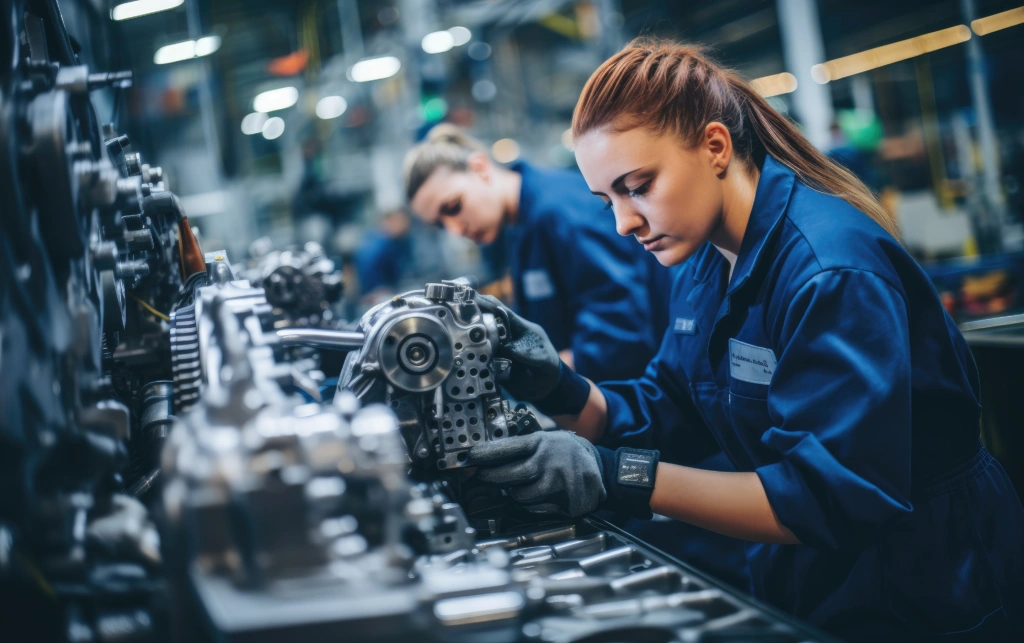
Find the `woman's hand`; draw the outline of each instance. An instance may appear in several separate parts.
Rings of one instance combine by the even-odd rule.
[[[532,402],[542,399],[551,393],[558,383],[561,367],[558,351],[554,347],[542,327],[523,318],[510,310],[494,297],[487,295],[478,295],[477,300],[482,310],[506,317],[509,321],[510,340],[504,343],[497,351],[497,356],[512,361],[512,368],[503,386],[519,400]]]

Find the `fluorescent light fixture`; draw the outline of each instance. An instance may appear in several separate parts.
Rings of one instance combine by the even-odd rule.
[[[270,117],[262,127],[262,134],[265,139],[269,140],[273,140],[279,137],[283,134],[285,127],[285,123],[283,119],[279,117]]]
[[[368,82],[388,78],[395,75],[401,69],[401,64],[398,58],[393,56],[385,56],[381,57],[373,58],[363,60],[355,63],[348,71],[347,77],[354,82]]]
[[[253,112],[244,117],[241,124],[241,129],[244,135],[254,135],[262,132],[262,129],[268,118],[266,114],[258,112]]]
[[[423,37],[421,44],[423,51],[429,54],[433,54],[442,53],[451,50],[455,45],[455,41],[453,35],[448,31],[439,31],[430,33]]]
[[[201,38],[197,41],[190,40],[172,44],[159,48],[154,55],[154,63],[159,65],[177,62],[211,54],[219,49],[222,39],[215,35]]]
[[[520,154],[520,149],[518,143],[514,140],[510,138],[505,138],[497,141],[493,144],[491,149],[493,158],[500,163],[510,163],[516,160]]]
[[[319,100],[315,109],[316,115],[321,119],[327,120],[339,117],[347,110],[347,102],[342,96],[327,96]]]
[[[137,0],[115,6],[112,11],[112,19],[116,21],[126,20],[153,13],[169,10],[177,7],[183,4],[184,0]]]
[[[1024,23],[1024,6],[1020,7],[975,20],[971,21],[971,27],[975,34],[980,36],[984,36],[997,31]]]
[[[811,70],[812,78],[820,84],[850,76],[968,41],[971,37],[971,30],[965,25],[958,25],[949,28],[868,50],[813,66]]]
[[[461,46],[469,42],[472,37],[472,33],[468,28],[461,26],[455,26],[448,29],[448,33],[452,36],[454,46]]]
[[[788,93],[795,91],[798,85],[796,77],[792,73],[785,72],[753,79],[750,83],[751,87],[765,98]]]
[[[154,54],[154,63],[159,65],[172,63],[190,59],[195,57],[195,42],[191,40],[186,41],[160,47]]]
[[[221,39],[218,35],[213,35],[198,39],[195,44],[195,57],[201,57],[209,55],[219,50],[221,43]]]
[[[261,112],[265,113],[285,109],[295,105],[298,100],[298,90],[294,87],[289,86],[260,93],[254,98],[253,105],[253,109],[257,112]]]

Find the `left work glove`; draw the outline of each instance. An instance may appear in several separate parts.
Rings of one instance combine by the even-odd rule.
[[[651,518],[650,502],[660,452],[621,448],[616,451],[596,446],[569,431],[555,430],[495,440],[476,445],[469,451],[468,466],[479,466],[477,477],[482,481],[504,487],[511,497],[531,511],[542,513],[558,513],[575,517],[594,511],[600,507],[619,511],[641,518]]]

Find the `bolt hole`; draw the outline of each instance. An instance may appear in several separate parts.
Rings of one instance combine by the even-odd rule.
[[[445,536],[444,539],[445,544],[450,544],[452,540],[452,537],[450,536]]]
[[[448,463],[444,460],[438,460],[438,461],[437,465],[438,469],[446,469]]]
[[[489,377],[490,374],[488,370],[484,369],[486,370],[481,371],[480,374],[481,377],[485,378]]]
[[[457,377],[460,378],[464,378],[466,373],[465,372],[465,371],[460,369],[460,370],[457,371]]]
[[[473,410],[476,408],[476,404],[472,402],[467,405],[469,410]]]
[[[445,443],[449,445],[453,444],[454,442],[454,438],[450,436],[445,438]]]
[[[457,455],[457,458],[459,462],[465,462],[467,458],[467,454],[466,452],[462,452]]]
[[[460,443],[465,443],[468,439],[466,435],[462,434],[458,436],[458,439]]]
[[[456,404],[454,407],[454,408],[456,412],[460,412],[464,409],[463,408],[461,404]]]
[[[467,387],[466,392],[467,390],[467,394],[471,395],[475,393],[475,391],[474,387]]]
[[[494,432],[495,437],[499,437],[499,438],[503,436],[503,431],[500,429],[496,429]]]
[[[483,363],[487,362],[488,358],[489,357],[485,354],[482,354],[480,357],[480,362]]]
[[[443,310],[439,310],[436,315],[440,318],[444,318],[446,316],[447,312],[448,311]]]
[[[473,440],[475,441],[479,441],[481,437],[479,433],[474,433],[472,437]]]
[[[463,344],[458,342],[454,344],[454,346],[456,350],[460,350],[463,348]]]
[[[478,373],[478,369],[474,368],[470,370],[470,375],[475,377]]]
[[[485,388],[489,390],[492,390],[493,388],[493,383],[489,381],[487,382],[485,382]]]
[[[448,405],[444,405],[444,409],[443,409],[445,413],[448,413],[449,411],[449,407]]]
[[[447,420],[445,422],[444,420],[443,425],[442,425],[444,429],[450,429],[452,426],[452,422]]]
[[[474,417],[469,418],[469,424],[476,426],[474,425],[478,424],[478,418]]]
[[[456,421],[456,426],[461,428],[462,427],[465,425],[465,421],[461,419],[460,419]]]
[[[467,354],[467,359],[473,361],[476,357],[475,353],[471,352]]]
[[[454,395],[458,395],[461,393],[461,389],[458,387],[453,387],[450,392]]]

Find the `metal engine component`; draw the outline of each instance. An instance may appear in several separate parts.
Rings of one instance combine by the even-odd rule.
[[[284,312],[296,326],[317,326],[323,321],[331,321],[332,315],[329,307],[340,300],[343,288],[341,272],[332,260],[326,257],[322,247],[314,242],[307,242],[301,250],[269,251],[265,252],[254,268],[241,272],[242,276],[247,279],[256,287],[263,287],[266,291],[267,301]]]
[[[441,470],[464,467],[468,450],[480,442],[536,430],[538,420],[523,406],[512,411],[500,391],[500,383],[510,367],[508,361],[495,357],[496,350],[507,336],[508,320],[480,310],[474,289],[464,282],[448,281],[426,285],[424,290],[405,293],[368,311],[357,325],[366,338],[361,349],[348,355],[339,382],[339,390],[352,390],[360,400],[387,403],[398,413],[411,458],[416,466]]]
[[[194,408],[177,419],[163,455],[163,504],[167,520],[165,549],[174,552],[169,560],[196,601],[184,612],[199,611],[183,621],[197,624],[189,639],[274,640],[450,641],[715,640],[769,640],[784,643],[825,639],[794,622],[725,588],[596,519],[539,524],[510,533],[489,533],[478,539],[461,506],[449,501],[444,482],[414,484],[406,474],[407,455],[396,414],[380,403],[363,407],[352,392],[340,391],[331,405],[309,403],[281,388],[264,332],[229,289],[211,287],[202,294],[203,318],[211,321],[206,351],[218,355],[218,388],[206,391]]]

